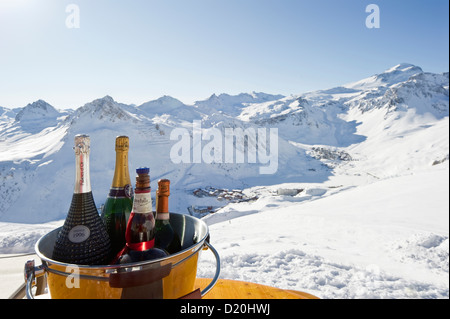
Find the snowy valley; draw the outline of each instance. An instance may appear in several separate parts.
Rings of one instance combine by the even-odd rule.
[[[169,95],[140,105],[123,104],[106,95],[75,109],[58,110],[41,99],[17,110],[0,106],[0,252],[3,256],[33,252],[35,242],[50,230],[62,224],[72,197],[74,174],[73,137],[81,132],[91,136],[91,182],[95,201],[99,208],[105,202],[113,176],[115,159],[114,140],[117,135],[130,136],[130,175],[139,166],[151,167],[152,190],[156,190],[158,178],[171,179],[170,211],[202,217],[210,227],[211,241],[221,256],[222,278],[245,280],[278,287],[309,292],[321,298],[449,298],[449,73],[437,74],[425,72],[418,66],[404,63],[359,81],[328,89],[288,96],[261,93],[219,94],[189,106]],[[250,161],[248,148],[242,162],[235,157],[228,162],[224,151],[213,164],[204,160],[211,155],[209,151],[196,161],[196,151],[206,149],[209,139],[195,140],[195,123],[199,123],[204,133],[214,128],[224,136],[227,129],[258,132],[276,129],[278,143],[268,145],[267,152],[276,152],[277,168],[275,174],[260,174],[266,163]],[[174,163],[171,152],[180,140],[170,133],[183,128],[189,135],[189,162]],[[214,274],[214,258],[203,252],[197,275],[208,278]],[[247,147],[258,144],[250,134],[243,145]],[[6,287],[1,297],[8,296]]]

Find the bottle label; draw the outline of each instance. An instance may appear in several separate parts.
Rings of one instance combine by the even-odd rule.
[[[122,188],[114,187],[110,188],[109,197],[116,198],[132,198],[133,194],[133,189],[131,185],[129,183]]]
[[[90,235],[90,229],[87,227],[83,225],[78,225],[74,227],[69,231],[68,238],[71,242],[76,243],[80,243],[88,239]]]
[[[134,196],[133,207],[133,212],[136,213],[147,213],[152,212],[152,201],[151,197],[150,192],[140,193],[136,192]]]
[[[133,194],[133,188],[130,184],[126,184],[123,189],[124,189],[125,195],[128,198],[132,198]]]

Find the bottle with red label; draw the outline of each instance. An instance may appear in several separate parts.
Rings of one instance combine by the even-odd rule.
[[[150,182],[149,168],[144,167],[136,169],[136,185],[134,193],[133,207],[128,221],[125,235],[126,241],[126,245],[113,263],[118,263],[123,264],[155,259],[166,257],[167,253],[161,249],[155,248],[155,235],[156,231],[155,224],[155,217],[153,213]]]

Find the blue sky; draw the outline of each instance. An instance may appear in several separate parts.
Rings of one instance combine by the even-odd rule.
[[[119,0],[0,0],[0,107],[21,107],[38,99],[43,99],[58,108],[76,108],[97,98],[110,95],[118,102],[139,104],[166,95],[170,95],[186,103],[205,99],[214,93],[262,92],[287,95],[328,88],[355,81],[380,72],[402,62],[412,63],[429,72],[445,72],[449,70],[449,5],[448,0],[419,1],[415,0],[317,0],[313,1],[289,0]],[[372,3],[380,7],[380,28],[367,28],[365,22],[367,17],[366,6]],[[76,4],[80,11],[80,28],[67,28],[66,19],[71,14],[65,11],[68,4]]]

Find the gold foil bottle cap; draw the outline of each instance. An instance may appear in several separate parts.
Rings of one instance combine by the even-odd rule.
[[[129,137],[127,136],[117,136],[116,139],[115,146],[115,150],[118,151],[128,151],[129,149]]]
[[[74,145],[75,154],[78,155],[82,153],[89,153],[90,151],[90,139],[89,135],[81,134],[79,134],[75,136],[74,141],[75,147]]]

